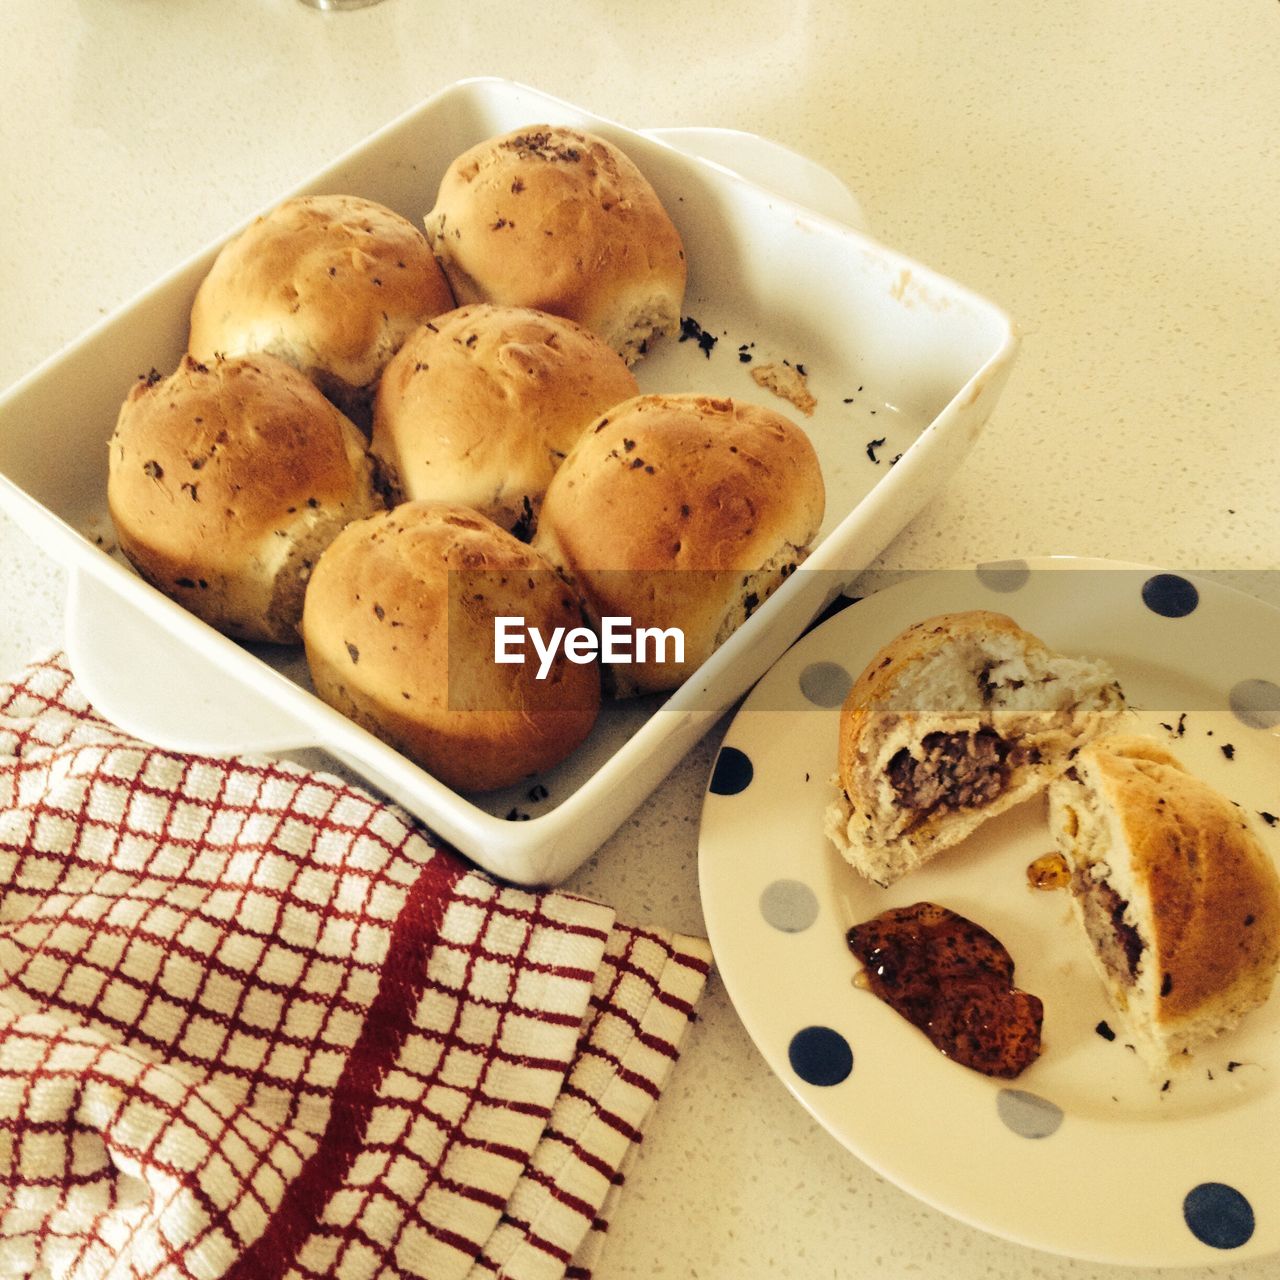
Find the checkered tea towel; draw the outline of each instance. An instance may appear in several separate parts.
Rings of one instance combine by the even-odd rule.
[[[265,760],[194,758],[161,751],[122,734],[86,706],[61,658],[34,665],[0,694],[0,1276],[232,1277],[236,1280],[589,1276],[626,1158],[667,1078],[706,976],[709,956],[702,941],[618,924],[611,909],[561,893],[503,888],[431,843],[405,815],[332,777]]]

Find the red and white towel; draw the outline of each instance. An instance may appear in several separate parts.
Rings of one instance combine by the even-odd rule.
[[[0,694],[0,1274],[64,1277],[232,1277],[236,1280],[542,1278],[589,1276],[627,1158],[675,1060],[709,967],[704,941],[618,924],[611,909],[559,892],[533,893],[500,886],[436,846],[401,812],[332,777],[265,760],[191,758],[132,740],[92,713],[60,658],[33,666]]]

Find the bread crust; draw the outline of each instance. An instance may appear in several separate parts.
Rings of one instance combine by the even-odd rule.
[[[187,355],[172,375],[138,380],[123,403],[109,447],[108,504],[121,549],[146,579],[201,618],[238,639],[297,644],[304,584],[316,559],[342,526],[382,507],[362,434],[305,377],[279,360],[263,355],[201,362]]]
[[[519,525],[528,533],[556,468],[590,424],[607,409],[638,394],[637,382],[620,356],[593,333],[575,322],[530,309],[477,304],[448,311],[416,329],[384,371],[375,399],[371,450],[389,468],[403,497],[453,502],[474,508],[508,529]]]
[[[362,417],[381,371],[414,327],[453,306],[452,293],[423,233],[406,219],[378,203],[349,195],[321,195],[292,198],[258,219],[224,247],[197,292],[191,312],[188,351],[206,363],[216,356],[267,352],[299,369],[346,411]]]
[[[645,662],[614,670],[619,692],[650,692],[676,687],[742,622],[803,559],[822,522],[825,494],[818,459],[805,432],[778,412],[746,402],[694,394],[637,396],[607,412],[579,440],[548,487],[534,544],[575,580],[593,617],[626,616],[638,627],[681,628],[685,644],[684,662]]]
[[[313,685],[321,698],[458,790],[483,791],[505,786],[559,762],[579,745],[593,726],[599,707],[599,672],[594,664],[576,665],[560,655],[546,679],[536,679],[537,661],[505,666],[494,662],[494,617],[517,616],[544,631],[583,625],[580,605],[574,593],[534,550],[474,511],[450,504],[413,501],[347,527],[320,559],[308,588],[302,628]]]
[[[678,329],[687,271],[681,237],[649,181],[623,152],[601,137],[560,126],[536,124],[483,141],[456,158],[442,178],[434,206],[425,219],[427,235],[460,304],[483,301],[538,309],[573,319],[595,332],[632,364],[656,337]]]
[[[1280,959],[1280,877],[1243,811],[1205,781],[1189,773],[1174,754],[1153,739],[1129,735],[1106,737],[1083,748],[1073,763],[1073,776],[1060,780],[1051,791],[1051,819],[1062,851],[1085,884],[1094,865],[1126,904],[1125,921],[1139,933],[1143,947],[1136,974],[1127,982],[1093,952],[1114,1003],[1127,1017],[1144,1056],[1156,1071],[1233,1025],[1268,997]],[[1096,813],[1091,823],[1084,814],[1088,806]]]

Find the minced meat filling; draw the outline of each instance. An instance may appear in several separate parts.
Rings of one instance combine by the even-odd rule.
[[[1082,906],[1084,926],[1105,968],[1119,979],[1131,982],[1135,980],[1144,944],[1136,928],[1123,919],[1128,904],[1108,882],[1093,879],[1086,868],[1078,868],[1073,874],[1071,890]]]
[[[948,733],[940,731],[927,734],[920,743],[924,753],[917,759],[905,747],[896,753],[887,765],[887,775],[901,807],[917,811],[978,807],[995,799],[1007,786],[1011,768],[1036,757],[1034,750],[1010,743],[992,730],[984,729],[973,732]]]

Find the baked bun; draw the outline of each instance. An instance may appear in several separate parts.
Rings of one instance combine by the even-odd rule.
[[[572,321],[529,309],[476,304],[445,313],[417,329],[386,368],[375,400],[372,447],[406,498],[429,498],[473,507],[509,530],[518,525],[527,535],[555,469],[586,428],[606,409],[637,394],[639,388],[624,361],[597,336]]]
[[[120,548],[149,582],[221,631],[243,640],[296,643],[306,581],[321,552],[346,523],[381,508],[363,435],[304,376],[281,362],[264,355],[200,362],[187,355],[172,376],[141,379],[128,394],[109,445],[108,501]]]
[[[1132,1043],[1154,1074],[1179,1064],[1209,1039],[1229,1029],[1268,998],[1280,958],[1280,884],[1274,864],[1250,828],[1243,811],[1203,781],[1187,773],[1176,757],[1151,738],[1107,737],[1082,748],[1065,774],[1050,786],[1050,821],[1057,843],[1071,870],[1070,889],[1075,912],[1090,942],[1092,958]]]
[[[473,146],[450,165],[441,182],[435,204],[425,221],[427,235],[460,304],[479,301],[536,308],[573,319],[595,332],[632,364],[656,337],[679,329],[687,269],[681,239],[650,183],[628,157],[602,138],[553,125],[532,125]]]
[[[1006,616],[983,610],[940,615],[908,627],[875,655],[849,692],[840,714],[837,796],[826,812],[825,832],[850,863],[872,881],[886,886],[965,838],[981,824],[1044,788],[1075,748],[1104,731],[1124,709],[1123,697],[1111,671],[1103,664],[1060,656]]]
[[[456,789],[479,792],[507,785],[561,761],[588,735],[599,709],[599,668],[570,662],[561,649],[543,680],[536,660],[504,665],[495,662],[495,617],[514,616],[544,632],[583,626],[580,605],[573,592],[534,550],[477,513],[454,505],[415,501],[347,527],[321,559],[308,586],[303,624],[306,654],[315,690],[325,701]]]
[[[674,689],[752,613],[804,557],[823,520],[824,490],[818,460],[807,435],[781,414],[754,404],[695,394],[638,396],[612,409],[581,437],[554,477],[544,500],[534,544],[575,581],[595,623],[608,616],[630,619],[634,628],[681,629],[684,639],[684,661],[650,660],[609,667],[618,695]]]
[[[451,292],[424,236],[411,222],[378,203],[349,195],[322,195],[292,198],[253,223],[223,248],[196,294],[190,318],[189,352],[199,359],[266,352],[301,370],[346,413],[365,419],[376,380],[393,354],[420,323],[454,306]]]

